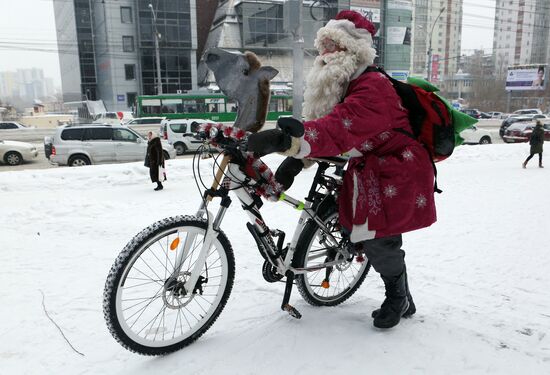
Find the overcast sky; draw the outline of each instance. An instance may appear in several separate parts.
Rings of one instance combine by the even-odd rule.
[[[0,71],[13,70],[20,68],[29,68],[34,67],[43,68],[46,76],[53,78],[56,86],[60,86],[60,74],[57,53],[55,24],[52,0],[0,0]],[[495,0],[464,0],[464,10],[462,44],[463,53],[470,54],[475,48],[492,49]]]

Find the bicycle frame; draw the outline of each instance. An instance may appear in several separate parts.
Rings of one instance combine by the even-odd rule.
[[[338,242],[312,207],[320,177],[329,166],[326,162],[318,168],[316,176],[304,203],[283,193],[279,200],[302,212],[301,213],[284,258],[280,252],[280,246],[276,246],[272,235],[273,233],[265,223],[259,211],[261,204],[244,186],[245,181],[250,180],[240,169],[238,164],[231,163],[231,156],[225,155],[218,168],[211,188],[206,190],[204,198],[195,216],[202,218],[207,217],[208,226],[200,252],[186,284],[193,286],[196,284],[212,244],[216,238],[225,214],[231,203],[229,191],[233,192],[241,203],[249,218],[248,228],[256,241],[259,250],[263,257],[276,269],[279,274],[287,277],[287,287],[285,291],[282,308],[295,317],[301,316],[288,302],[294,276],[337,265],[346,261],[351,255],[343,248],[340,258],[313,267],[295,268],[292,263],[298,241],[308,219],[314,220],[321,229],[327,236],[331,246],[338,246]],[[190,237],[185,243],[182,250],[178,255],[176,271],[185,261],[195,237]],[[220,207],[215,217],[206,205],[215,197],[221,197]]]

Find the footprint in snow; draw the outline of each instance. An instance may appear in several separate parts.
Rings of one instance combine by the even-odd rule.
[[[525,328],[523,330],[519,330],[515,331],[517,332],[524,335],[531,336],[533,335],[533,330],[529,328]]]

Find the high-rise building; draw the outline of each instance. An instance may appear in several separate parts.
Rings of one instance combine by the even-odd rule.
[[[543,64],[550,60],[550,6],[547,0],[496,0],[493,48],[496,74],[501,78],[505,77],[508,65]]]
[[[35,99],[41,99],[49,95],[53,95],[53,82],[51,78],[45,77],[42,69],[38,68],[32,68],[28,69],[18,69],[14,72],[0,72],[0,98],[2,97],[19,98],[27,101],[31,101]]]
[[[167,94],[196,89],[196,67],[197,27],[196,22],[197,0],[54,0],[54,8],[56,20],[63,93],[65,102],[85,98],[93,100],[103,99],[108,110],[125,110],[132,106],[137,94],[157,94],[159,87],[156,59],[155,34],[159,35],[159,50],[162,91]]]
[[[430,69],[430,80],[436,82],[452,79],[458,70],[461,53],[462,19],[463,7],[462,0],[413,0],[414,6],[413,46],[412,53],[412,73],[426,78]],[[428,70],[428,52],[431,46],[431,66]]]

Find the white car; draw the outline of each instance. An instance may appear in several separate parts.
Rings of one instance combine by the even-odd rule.
[[[59,165],[80,166],[103,163],[144,161],[147,148],[147,140],[134,130],[121,125],[108,125],[88,124],[75,126],[65,126],[57,128],[54,136],[45,138],[46,156],[49,148],[51,153],[49,157],[50,161]],[[164,156],[166,160],[176,157],[176,150],[166,142],[162,142]],[[51,141],[51,145],[46,144]]]
[[[166,119],[161,122],[160,129],[160,136],[175,148],[178,155],[181,155],[188,151],[195,151],[203,144],[202,140],[196,138],[198,130],[201,124],[211,122],[210,120],[196,119]]]
[[[464,144],[491,144],[492,140],[490,132],[486,130],[479,128],[475,126],[471,126],[473,127],[463,130],[460,135],[464,140]]]
[[[29,143],[14,141],[10,141],[0,140],[0,160],[4,161],[7,165],[18,165],[23,163],[23,161],[28,161],[33,159],[38,156],[38,152],[35,146]]]
[[[30,127],[26,126],[14,121],[0,121],[0,130],[12,130],[21,129],[28,130],[26,129],[31,129],[34,127]]]
[[[123,124],[127,126],[145,125],[149,125],[153,126],[155,125],[159,126],[161,123],[165,118],[163,117],[144,117],[140,118],[135,118]]]

